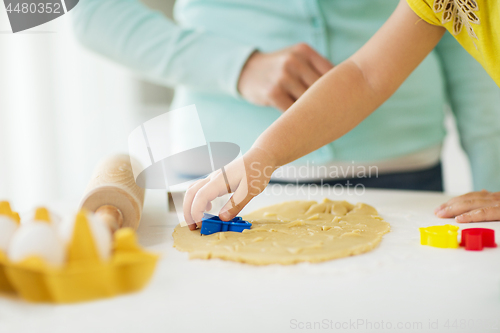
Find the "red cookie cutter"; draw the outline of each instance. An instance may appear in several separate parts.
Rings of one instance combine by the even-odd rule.
[[[467,229],[463,229],[462,234],[460,246],[464,246],[466,250],[473,251],[482,251],[484,247],[496,247],[495,240],[495,235],[494,230],[485,228],[471,228]]]

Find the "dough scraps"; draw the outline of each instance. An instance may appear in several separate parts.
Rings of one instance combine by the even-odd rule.
[[[390,225],[381,218],[373,207],[359,202],[356,206],[344,201],[333,201],[325,199],[320,204],[315,201],[289,201],[259,209],[242,217],[253,224],[251,228],[240,233],[234,232],[223,232],[205,236],[201,236],[199,228],[191,232],[188,227],[177,226],[173,231],[174,247],[181,251],[189,252],[190,259],[206,259],[217,258],[257,265],[280,264],[287,265],[302,262],[320,262],[360,254],[374,249],[382,239],[382,236],[390,231]]]

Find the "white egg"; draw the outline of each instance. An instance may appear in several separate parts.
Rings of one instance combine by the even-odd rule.
[[[9,217],[4,215],[0,215],[0,251],[7,253],[8,248],[11,241],[12,237],[17,229],[18,225],[14,220]]]
[[[89,225],[94,241],[96,247],[99,255],[101,259],[106,260],[111,257],[112,249],[112,236],[111,232],[104,221],[103,221],[95,215],[91,213],[87,213],[87,218]],[[69,219],[65,219],[59,228],[61,237],[68,245],[71,241],[73,236],[73,232],[75,223],[75,217],[74,215]]]
[[[25,224],[20,226],[13,236],[8,251],[8,256],[11,261],[15,262],[19,262],[28,257],[35,256],[42,258],[49,264],[56,266],[60,266],[65,262],[66,254],[66,248],[63,242],[58,236],[55,230],[50,224],[43,222],[36,222],[34,223]]]
[[[107,225],[103,220],[92,214],[90,219],[91,221],[91,230],[93,234],[95,243],[96,243],[97,249],[101,257],[102,258],[107,260],[111,257],[112,249],[112,234]]]

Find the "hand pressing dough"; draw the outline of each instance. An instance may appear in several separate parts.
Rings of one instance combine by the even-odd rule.
[[[274,205],[257,210],[242,218],[253,224],[251,228],[240,233],[232,232],[225,232],[204,236],[200,235],[200,230],[190,231],[188,227],[177,226],[173,232],[174,245],[178,250],[189,252],[191,258],[207,259],[216,258],[258,265],[279,264],[287,265],[302,262],[319,262],[368,252],[376,247],[384,234],[390,232],[390,225],[381,218],[373,207],[359,202],[356,206],[344,201],[332,201],[325,198],[321,204],[314,201],[291,201]]]

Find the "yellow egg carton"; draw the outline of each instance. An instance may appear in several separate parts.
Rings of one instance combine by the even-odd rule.
[[[41,258],[33,256],[17,263],[10,262],[6,255],[0,251],[0,293],[17,294],[28,301],[37,302],[68,303],[86,301],[118,295],[139,290],[145,286],[153,275],[158,259],[157,255],[145,251],[138,245],[135,232],[130,228],[119,229],[114,235],[112,256],[108,261],[104,261],[99,257],[86,216],[86,212],[80,212],[76,218],[72,238],[67,251],[67,263],[62,267],[54,267],[47,264]]]
[[[11,218],[18,224],[20,223],[20,217],[18,213],[13,211],[12,210],[9,202],[7,201],[0,201],[0,215],[5,215]]]

